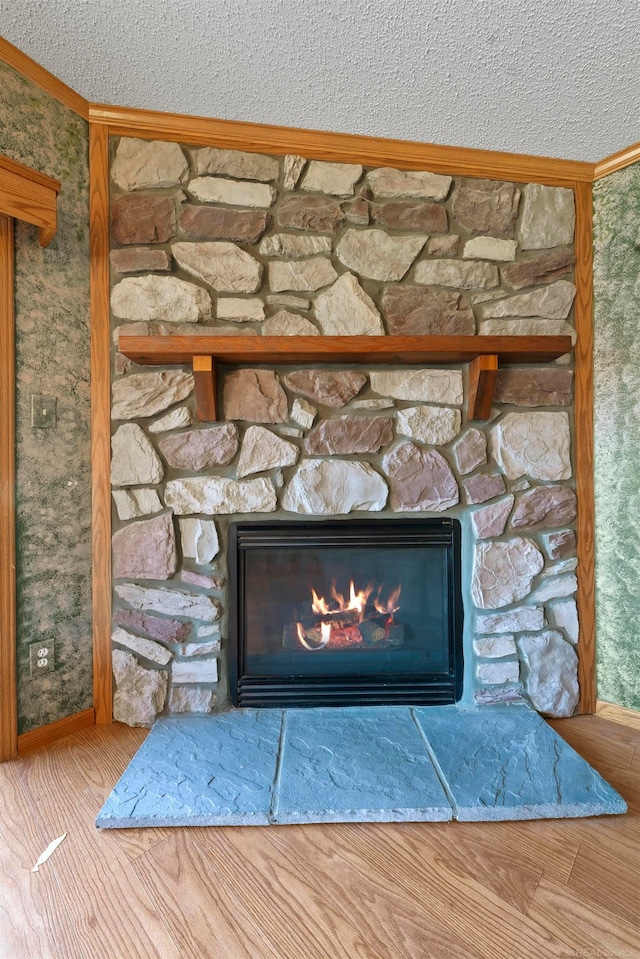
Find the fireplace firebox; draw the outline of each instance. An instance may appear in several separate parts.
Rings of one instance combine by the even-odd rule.
[[[463,675],[460,523],[453,518],[404,520],[236,523],[230,527],[230,688],[233,705],[262,707],[385,704],[442,704],[455,702],[461,697]]]

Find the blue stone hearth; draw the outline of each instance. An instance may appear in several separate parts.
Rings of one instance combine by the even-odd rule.
[[[102,828],[166,826],[259,825],[330,822],[431,821],[487,821],[577,817],[626,813],[623,798],[527,705],[509,705],[467,710],[453,705],[424,707],[401,706],[297,709],[241,709],[214,716],[166,718],[157,722],[99,813],[96,824]]]

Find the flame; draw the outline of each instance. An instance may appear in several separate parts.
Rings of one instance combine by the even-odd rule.
[[[383,587],[381,586],[378,591],[378,595],[374,601],[374,605],[377,611],[381,614],[387,614],[392,615],[399,610],[400,606],[396,605],[401,593],[401,584],[396,589],[391,592],[387,600],[386,605],[381,602],[380,595]]]
[[[313,599],[312,602],[312,610],[317,614],[326,615],[332,612],[341,612],[354,610],[363,615],[368,600],[374,588],[373,584],[370,584],[364,589],[356,591],[353,579],[350,584],[349,598],[347,600],[344,595],[338,592],[334,580],[332,583],[330,594],[336,605],[332,609],[328,604],[324,597],[319,597],[313,587],[311,590]]]
[[[319,598],[313,587],[311,591],[313,597],[312,606],[313,612],[321,614],[326,614],[329,612],[329,608],[323,596]]]
[[[331,628],[331,624],[323,622],[320,628],[321,628],[322,646],[327,645],[330,639]]]

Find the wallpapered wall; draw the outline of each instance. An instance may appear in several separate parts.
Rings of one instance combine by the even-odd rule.
[[[594,234],[595,340],[594,363],[595,417],[596,562],[598,662],[598,696],[602,699],[640,710],[640,471],[637,464],[640,448],[640,163],[599,180],[594,186]]]
[[[36,227],[16,223],[17,485],[18,675],[19,729],[22,733],[92,706],[90,539],[90,382],[88,203],[88,123],[0,62],[0,153],[59,179],[62,185],[58,203],[59,229],[48,249],[39,248]],[[43,394],[57,398],[57,429],[34,429],[31,425],[31,394]],[[31,678],[29,667],[29,643],[55,639],[56,670]]]

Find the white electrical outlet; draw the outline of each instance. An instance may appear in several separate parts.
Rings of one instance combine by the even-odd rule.
[[[32,676],[46,672],[53,671],[54,667],[54,642],[48,640],[30,644],[30,671]]]

